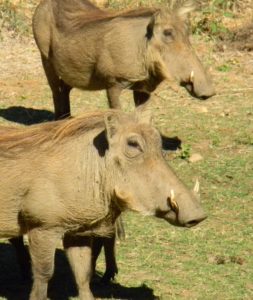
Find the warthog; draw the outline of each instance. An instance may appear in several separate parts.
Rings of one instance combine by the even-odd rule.
[[[196,197],[185,186],[168,166],[162,155],[160,133],[151,126],[142,122],[138,113],[128,115],[122,112],[111,110],[112,111],[88,113],[76,118],[37,125],[22,129],[8,130],[0,136],[0,166],[2,174],[0,181],[0,199],[1,203],[0,218],[0,237],[12,238],[28,234],[34,282],[30,296],[31,300],[47,300],[47,284],[53,273],[55,248],[62,237],[78,286],[80,300],[94,300],[89,288],[92,259],[91,248],[92,236],[109,236],[114,233],[114,222],[121,212],[127,209],[146,215],[156,216],[164,219],[174,225],[189,227],[193,226],[205,219],[205,215]]]
[[[92,0],[91,2],[100,7],[106,7],[108,4],[109,0]]]
[[[143,104],[149,99],[150,95],[163,80],[172,78],[185,87],[194,96],[201,99],[205,99],[215,94],[210,78],[209,78],[191,46],[188,35],[187,15],[193,9],[188,3],[181,7],[167,8],[141,8],[126,12],[108,12],[100,9],[87,0],[44,0],[38,5],[33,18],[33,30],[35,39],[40,51],[43,65],[53,96],[56,118],[67,117],[70,113],[69,93],[73,87],[88,90],[99,90],[106,89],[110,108],[120,108],[119,96],[122,90],[128,88],[133,90],[135,105]]]

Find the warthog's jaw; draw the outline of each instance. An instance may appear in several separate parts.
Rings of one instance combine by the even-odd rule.
[[[154,214],[153,212],[146,209],[142,204],[137,201],[134,200],[136,200],[133,195],[122,190],[117,186],[116,185],[114,189],[114,193],[116,200],[116,204],[118,207],[120,211],[124,211],[127,209],[137,212],[138,212],[145,216],[153,216]]]

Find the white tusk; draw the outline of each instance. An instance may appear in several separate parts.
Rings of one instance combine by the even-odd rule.
[[[172,188],[171,191],[170,200],[173,201],[175,197],[174,190]]]
[[[194,71],[192,69],[190,76],[190,82],[193,83],[194,81]]]
[[[169,204],[172,210],[177,213],[179,212],[179,208],[177,202],[173,199],[175,198],[175,194],[173,189],[171,189],[171,193],[169,199],[168,197]]]
[[[176,213],[180,212],[179,211],[179,208],[177,202],[175,200],[175,195],[174,190],[170,190],[170,196],[168,200],[169,200],[169,204],[172,210]]]
[[[198,179],[196,179],[195,185],[193,191],[195,192],[193,193],[199,194],[199,190],[200,186]]]

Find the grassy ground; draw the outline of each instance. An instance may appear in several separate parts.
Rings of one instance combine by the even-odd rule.
[[[155,125],[167,136],[178,136],[182,141],[182,149],[175,152],[166,154],[168,161],[190,188],[197,177],[201,184],[201,200],[209,218],[199,226],[190,230],[175,228],[162,221],[129,213],[124,215],[127,235],[126,241],[120,243],[117,248],[119,271],[116,282],[109,287],[95,285],[94,289],[98,298],[107,299],[152,300],[159,296],[161,300],[175,299],[246,300],[253,299],[253,141],[253,52],[240,50],[232,39],[221,39],[209,28],[208,34],[202,35],[204,28],[199,25],[199,29],[193,37],[193,44],[202,60],[212,74],[217,92],[216,96],[204,102],[193,99],[181,88],[177,95],[164,84],[157,93],[152,105]],[[34,2],[19,1],[23,6],[24,17],[22,23],[25,29],[21,39],[17,36],[15,27],[2,26],[0,45],[0,124],[18,124],[27,125],[53,118],[51,97],[41,65],[39,54],[29,31],[30,17]],[[0,299],[19,300],[28,298],[29,284],[22,283],[13,250],[8,243],[0,243]],[[49,292],[51,299],[77,299],[69,269],[63,254],[59,249],[56,258],[56,274]],[[106,109],[107,104],[104,92],[89,93],[75,90],[72,94],[72,111],[74,115],[96,108]],[[244,1],[244,6],[229,9],[235,16],[234,20],[239,28],[246,28],[249,21],[248,1]],[[125,91],[122,97],[125,111],[133,109],[130,92]],[[224,25],[231,31],[236,31],[230,18],[223,15]],[[189,163],[189,158],[196,153],[201,155],[202,160],[194,163]],[[104,264],[101,256],[98,268],[102,272]],[[202,14],[196,15],[196,25],[204,14],[202,9]],[[248,40],[242,40],[240,45],[245,45]],[[228,5],[229,1],[224,1],[220,3]],[[3,12],[0,1],[2,17]],[[218,28],[219,35],[222,30]]]

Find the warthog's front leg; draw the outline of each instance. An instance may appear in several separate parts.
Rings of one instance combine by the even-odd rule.
[[[61,238],[62,234],[60,230],[55,229],[48,230],[44,230],[40,228],[35,228],[28,233],[30,254],[32,263],[33,279],[34,280],[32,290],[30,296],[30,300],[47,300],[47,292],[48,282],[51,278],[53,274],[54,268],[54,257],[57,244]]]
[[[73,272],[75,277],[79,292],[79,300],[95,300],[90,290],[90,281],[92,274],[92,247],[91,249],[92,241],[92,237],[85,237],[65,235],[63,243],[65,249]]]

